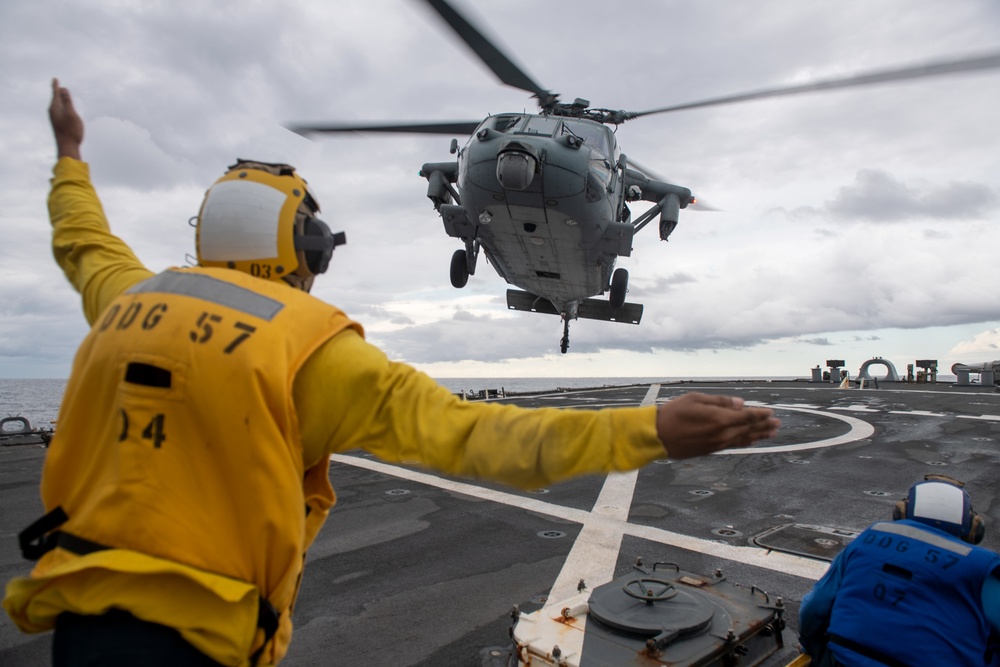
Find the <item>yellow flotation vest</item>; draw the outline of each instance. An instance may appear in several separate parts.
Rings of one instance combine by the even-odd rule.
[[[51,630],[59,613],[100,614],[113,607],[128,610],[138,618],[176,628],[195,647],[225,665],[276,664],[285,654],[292,634],[291,610],[301,576],[305,554],[336,499],[328,477],[328,457],[305,471],[292,387],[298,369],[316,348],[346,327],[361,328],[337,309],[286,285],[270,283],[230,269],[171,269],[128,289],[104,311],[78,351],[44,469],[41,488],[47,517],[21,544],[43,555],[29,577],[10,581],[3,607],[23,631]]]

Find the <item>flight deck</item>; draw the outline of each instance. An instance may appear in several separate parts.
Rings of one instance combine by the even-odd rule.
[[[754,447],[690,460],[661,459],[636,472],[581,478],[530,492],[388,464],[362,452],[334,456],[330,475],[339,500],[311,550],[295,614],[295,636],[284,666],[357,665],[501,667],[510,661],[512,610],[524,616],[634,571],[636,564],[672,563],[681,570],[719,578],[759,591],[783,605],[788,638],[794,641],[799,603],[836,553],[873,521],[890,519],[893,505],[925,474],[941,473],[963,480],[988,528],[982,546],[1000,549],[1000,529],[993,528],[1000,458],[1000,395],[991,386],[885,383],[878,389],[842,389],[830,382],[667,382],[514,396],[494,400],[531,407],[586,409],[661,403],[689,391],[741,396],[748,404],[770,406],[784,423],[778,437]],[[44,446],[0,447],[0,570],[6,579],[30,571],[18,552],[16,533],[41,513],[38,489]],[[0,620],[0,665],[48,665],[52,635],[22,636],[4,614]],[[787,646],[782,656],[794,656],[794,646]]]

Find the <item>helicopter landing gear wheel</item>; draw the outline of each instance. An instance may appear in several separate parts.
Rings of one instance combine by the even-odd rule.
[[[461,288],[466,285],[470,274],[468,269],[467,254],[465,250],[456,250],[451,259],[450,276],[452,285],[456,288]]]
[[[624,305],[627,291],[628,281],[628,271],[622,267],[614,271],[612,278],[609,301],[612,308],[619,309]]]
[[[569,345],[569,318],[563,320],[564,324],[564,328],[563,335],[560,342],[560,347],[561,353],[565,354],[567,352]]]

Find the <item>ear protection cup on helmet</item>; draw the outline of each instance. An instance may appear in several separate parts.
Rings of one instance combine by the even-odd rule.
[[[972,525],[968,534],[962,537],[963,540],[972,544],[979,544],[984,539],[985,533],[985,521],[973,510],[971,520]]]
[[[331,233],[328,225],[323,221],[313,217],[306,217],[303,226],[303,234],[295,237],[295,249],[303,251],[308,270],[315,276],[326,272],[335,247],[346,243],[346,236],[344,232]]]

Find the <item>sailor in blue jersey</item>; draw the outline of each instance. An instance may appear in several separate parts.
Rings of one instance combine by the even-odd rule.
[[[894,506],[893,521],[877,522],[865,530],[835,559],[825,575],[803,599],[800,610],[800,642],[817,666],[863,667],[1000,665],[1000,658],[988,647],[1000,628],[1000,555],[978,546],[985,533],[984,520],[973,510],[970,496],[959,481],[941,475],[929,475],[910,488],[907,498]]]

